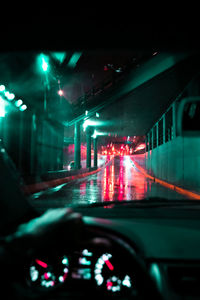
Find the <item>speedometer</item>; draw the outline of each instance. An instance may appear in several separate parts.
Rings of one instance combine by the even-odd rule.
[[[55,287],[60,284],[64,283],[68,275],[69,267],[69,262],[67,257],[65,256],[64,256],[52,261],[50,261],[45,259],[37,258],[33,260],[30,266],[29,271],[29,275],[28,273],[29,280],[28,280],[30,285],[41,289],[50,289]]]
[[[112,293],[123,291],[132,287],[132,284],[130,275],[125,271],[124,267],[121,268],[118,261],[114,259],[113,254],[109,253],[103,253],[97,260],[94,269],[94,276],[97,286],[101,287],[105,290],[109,292],[114,292]]]

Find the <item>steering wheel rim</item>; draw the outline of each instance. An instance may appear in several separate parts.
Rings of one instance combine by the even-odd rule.
[[[131,258],[131,265],[137,276],[137,286],[139,294],[139,299],[148,299],[149,297],[155,300],[163,300],[163,298],[156,284],[156,283],[149,273],[146,265],[144,260],[140,254],[134,250],[134,246],[131,246],[130,243],[125,241],[124,238],[119,236],[118,233],[111,231],[110,233],[106,228],[106,232],[101,228],[97,226],[87,226],[87,230],[86,228],[87,233],[91,234],[95,236],[99,236],[100,235],[107,238],[112,242],[117,243],[123,250],[127,251]]]
[[[131,265],[131,267],[134,271],[136,279],[136,285],[138,292],[137,299],[148,299],[149,297],[157,300],[161,300],[162,297],[157,287],[155,282],[149,273],[144,260],[140,254],[134,250],[134,246],[131,246],[130,243],[125,241],[124,237],[120,237],[117,232],[110,231],[97,226],[92,226],[84,225],[84,238],[86,242],[84,246],[88,245],[88,241],[92,241],[95,238],[100,238],[98,237],[104,238],[112,244],[114,245],[118,245],[119,249],[123,249],[123,251],[128,253],[131,259],[129,269]],[[76,244],[70,246],[72,252],[73,248],[80,247],[80,245],[74,245]],[[38,297],[33,299],[43,299],[42,295],[38,293]],[[21,296],[16,294],[16,298],[12,296],[13,299],[21,299]],[[28,292],[23,299],[29,299],[33,297],[28,297]],[[44,298],[47,296],[44,294]],[[98,295],[98,290],[97,293]]]

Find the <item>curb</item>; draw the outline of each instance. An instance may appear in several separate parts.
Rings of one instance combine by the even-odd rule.
[[[190,198],[200,200],[200,194],[197,193],[183,188],[177,186],[171,183],[169,183],[163,180],[157,178],[151,175],[149,175],[147,171],[131,158],[132,163],[133,163],[138,170],[146,177],[161,185],[165,186],[165,187],[173,190],[179,193],[189,197]]]
[[[88,172],[80,174],[74,175],[67,177],[45,181],[33,184],[23,186],[22,189],[23,193],[26,195],[34,194],[35,193],[46,190],[46,189],[58,186],[59,185],[70,182],[77,179],[86,177],[94,174],[98,172],[105,167],[110,163],[112,159],[106,163],[106,164],[99,168],[95,170]]]

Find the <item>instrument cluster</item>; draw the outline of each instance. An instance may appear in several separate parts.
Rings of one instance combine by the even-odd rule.
[[[28,266],[26,274],[26,281],[29,287],[39,291],[48,291],[56,289],[61,289],[71,291],[79,289],[79,290],[84,289],[96,291],[97,290],[109,294],[129,294],[135,291],[136,292],[134,273],[130,264],[129,257],[125,251],[110,251],[107,249],[101,249],[86,248],[68,252],[60,255],[60,252],[54,252],[50,254],[40,253],[33,258]]]

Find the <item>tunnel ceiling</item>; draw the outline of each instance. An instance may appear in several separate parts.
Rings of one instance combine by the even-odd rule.
[[[106,131],[114,135],[122,136],[145,135],[166,110],[169,106],[183,90],[191,79],[199,69],[199,61],[197,57],[193,58],[189,57],[163,72],[134,89],[123,97],[119,97],[114,103],[112,103],[102,110],[102,118],[108,121],[109,126],[102,127],[101,130]]]
[[[191,57],[182,59],[175,61],[165,69],[154,72],[158,60],[162,61],[162,54],[155,52],[141,52],[129,50],[124,51],[100,51],[96,52],[84,51],[64,51],[61,53],[49,51],[45,53],[49,58],[50,71],[48,75],[48,81],[47,98],[49,109],[49,115],[57,121],[66,124],[84,115],[86,109],[95,112],[96,107],[100,114],[100,119],[107,122],[107,126],[102,126],[100,130],[123,136],[131,135],[145,135],[152,125],[158,119],[168,106],[182,90],[198,68],[198,63],[196,63],[196,58]],[[37,58],[39,53],[33,52],[9,52],[0,54],[0,84],[3,84],[19,98],[23,99],[27,104],[29,109],[34,109],[42,114],[44,95],[44,74],[38,71]],[[121,74],[123,79],[113,85],[112,89],[107,89],[105,93],[90,98],[89,103],[82,105],[83,96],[95,88]],[[64,93],[61,98],[58,94],[58,89],[62,89]],[[78,60],[73,64],[72,57]],[[168,55],[170,59],[175,58],[170,54]]]

